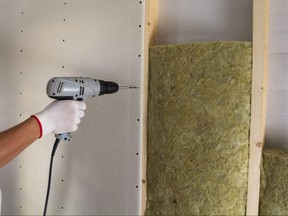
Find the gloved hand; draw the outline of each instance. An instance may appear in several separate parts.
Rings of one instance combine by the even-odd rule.
[[[79,122],[80,124],[80,119],[85,115],[84,110],[86,109],[86,105],[84,102],[69,100],[65,100],[61,101],[55,101],[50,104],[42,111],[32,116],[38,121],[40,128],[41,133],[39,138],[52,132],[58,134],[77,131],[78,127]]]

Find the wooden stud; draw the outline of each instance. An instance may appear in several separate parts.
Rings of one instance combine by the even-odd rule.
[[[268,60],[268,28],[269,6],[269,0],[253,0],[253,64],[252,87],[251,119],[250,136],[249,164],[248,177],[248,183],[247,204],[246,215],[258,215],[260,186],[260,166],[265,134],[266,114],[267,88]]]
[[[141,215],[145,215],[147,196],[147,178],[146,174],[147,166],[147,130],[148,96],[148,87],[149,65],[149,46],[156,44],[157,40],[157,35],[158,13],[158,0],[145,0],[145,25],[144,48],[144,63],[142,84],[143,88],[141,95],[143,103],[142,108],[143,119],[142,128],[142,175],[141,208]]]

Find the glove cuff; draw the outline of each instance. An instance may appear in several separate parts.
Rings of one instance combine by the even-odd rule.
[[[35,119],[37,122],[39,126],[40,134],[39,139],[42,137],[43,133],[43,128],[41,123],[37,116],[33,115],[30,116]]]

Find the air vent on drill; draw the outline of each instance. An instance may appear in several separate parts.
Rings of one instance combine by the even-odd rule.
[[[57,93],[61,93],[64,83],[63,82],[59,82],[57,90]]]
[[[84,94],[84,87],[82,86],[80,86],[80,91],[79,95],[83,96]]]

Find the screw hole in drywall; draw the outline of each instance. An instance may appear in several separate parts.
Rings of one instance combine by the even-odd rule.
[[[140,28],[143,26],[139,25],[139,29]]]
[[[64,68],[64,66],[61,67]]]
[[[67,5],[66,1],[64,4],[65,5]]]
[[[22,190],[22,188],[19,189]]]
[[[138,57],[140,58],[141,56],[139,53]]]
[[[136,187],[138,190],[138,185]]]
[[[139,122],[140,120],[138,117],[137,121]]]
[[[61,181],[62,182],[64,182],[63,178]]]
[[[142,4],[142,1],[138,2],[141,4]]]
[[[137,155],[139,155],[138,151],[136,154]]]
[[[24,12],[21,12],[21,14],[24,14]]]
[[[19,207],[22,208],[22,206]]]

